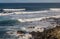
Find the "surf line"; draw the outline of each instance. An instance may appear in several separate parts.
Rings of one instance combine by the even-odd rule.
[[[60,18],[60,15],[56,16],[52,16],[46,17],[36,18],[24,19],[18,19],[18,21],[23,22],[28,22],[39,21],[46,19],[53,18]]]

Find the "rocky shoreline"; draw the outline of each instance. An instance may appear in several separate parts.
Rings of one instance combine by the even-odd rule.
[[[32,34],[33,39],[60,39],[60,26],[56,26],[56,27],[51,29],[45,30],[43,31],[45,32],[32,32],[29,34]]]

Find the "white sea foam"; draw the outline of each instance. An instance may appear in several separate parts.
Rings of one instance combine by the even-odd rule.
[[[56,11],[60,12],[60,8],[49,8],[51,9],[49,10]]]
[[[33,21],[37,21],[49,18],[53,18],[51,17],[56,18],[60,18],[60,15],[56,16],[54,16],[46,17],[36,18],[24,19],[18,19],[18,21],[23,22],[28,22]]]
[[[0,13],[0,16],[12,15],[24,14],[30,14],[41,13],[45,13],[49,11],[44,10],[46,11],[25,11],[15,12],[7,13],[9,12],[6,13],[2,12],[4,13]]]
[[[14,13],[0,13],[0,16],[12,15]]]
[[[0,12],[0,16],[11,15],[12,15],[16,14],[14,15],[19,14],[33,14],[37,13],[35,14],[42,13],[54,12],[52,11],[56,12],[60,12],[60,8],[50,8],[49,10],[45,10],[37,11],[19,11],[19,9],[17,10],[16,8],[17,12],[16,13],[15,10],[13,9],[5,9],[3,10],[7,10],[5,11],[8,13],[4,13],[5,12],[1,13]],[[8,11],[15,11],[11,13],[7,12]]]
[[[3,9],[4,12],[14,12],[25,11],[27,9]]]
[[[28,14],[39,13],[44,13],[49,11],[45,10],[43,11],[29,11],[17,12],[13,12],[16,14]]]
[[[43,18],[36,18],[24,19],[19,19],[17,20],[21,22],[25,22],[36,21],[41,20],[46,17],[41,17]]]
[[[60,8],[50,8],[49,10],[45,10],[37,11],[21,11],[26,9],[2,9],[7,13],[2,12],[4,13],[0,13],[0,16],[8,15],[15,14],[28,14],[39,13],[46,13],[50,11],[53,12],[51,11],[57,12],[55,11],[60,12]],[[10,12],[12,13],[9,13]]]

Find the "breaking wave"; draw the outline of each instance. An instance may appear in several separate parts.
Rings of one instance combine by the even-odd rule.
[[[52,17],[59,18],[60,16],[59,16],[59,13],[55,13],[54,11],[58,10],[59,11],[60,9],[57,8],[50,8],[49,10],[42,10],[42,11],[21,11],[21,12],[14,12],[14,13],[0,13],[0,16],[4,16],[4,15],[7,15],[10,16],[9,18],[12,16],[13,18],[16,18],[16,19],[13,19],[13,20],[2,20],[2,21],[0,21],[0,26],[12,26],[12,25],[17,25],[23,22],[34,22],[34,21],[40,21],[46,19],[52,18]],[[41,13],[43,15],[43,17],[41,17],[40,16],[37,18],[35,15],[32,16],[31,14],[38,14],[38,13]],[[27,16],[31,16],[31,18],[28,19],[21,19],[21,18],[24,18],[25,16],[21,14],[25,14],[27,18]],[[16,18],[16,14],[19,14],[19,16],[18,17],[20,16],[21,18]],[[45,15],[46,17],[44,17],[45,12],[48,16]],[[57,16],[53,16],[53,15],[57,15]],[[35,18],[32,18],[32,17],[35,17]],[[24,17],[22,17],[22,16],[24,16]],[[52,13],[52,14],[49,13]],[[49,16],[49,15],[51,15]],[[54,14],[53,13],[54,13]],[[27,15],[26,15],[27,14]],[[30,14],[30,15],[29,14]],[[53,15],[52,15],[53,14]],[[11,15],[11,16],[10,15]],[[14,16],[15,15],[15,16]],[[21,15],[21,16],[20,15]],[[52,15],[52,16],[51,16]]]
[[[11,10],[9,14],[9,11],[6,11],[6,13],[2,12],[4,13],[0,13],[0,16],[12,15],[21,14],[34,14],[43,13],[54,12],[60,12],[60,8],[51,8],[47,10],[35,11],[25,11],[15,12],[11,12]]]
[[[44,13],[49,12],[46,10],[42,10],[44,11],[26,11],[14,12],[8,13],[8,12],[6,13],[2,12],[4,13],[0,13],[0,16],[12,15],[23,14],[33,14]]]
[[[36,18],[24,19],[19,19],[17,20],[21,22],[25,22],[36,21],[40,21],[45,19],[56,18],[60,18],[60,15],[56,16],[54,16],[46,17]]]

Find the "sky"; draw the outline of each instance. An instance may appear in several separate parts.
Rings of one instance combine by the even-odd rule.
[[[49,2],[52,3],[50,2],[54,3],[53,2],[57,3],[55,2],[59,3],[58,2],[60,3],[60,0],[0,0],[0,3],[42,3],[47,2],[45,3]]]

